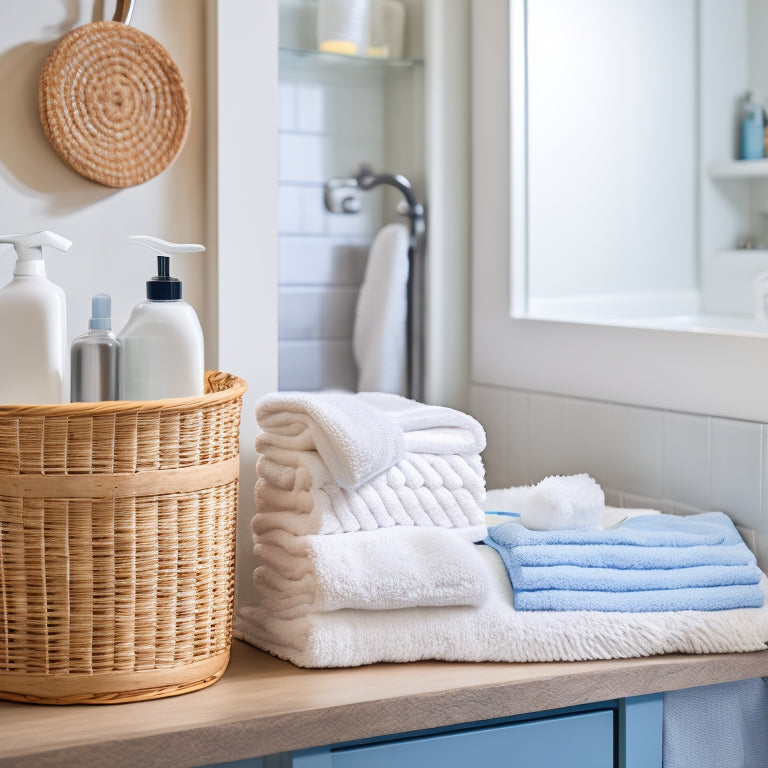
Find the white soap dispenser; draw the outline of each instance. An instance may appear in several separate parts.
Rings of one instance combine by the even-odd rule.
[[[205,251],[204,246],[197,244],[178,244],[147,236],[130,236],[129,242],[150,248],[157,254],[158,274],[146,283],[147,300],[136,305],[118,336],[120,344],[120,398],[124,400],[150,400],[203,395],[204,390],[204,346],[202,329],[194,309],[182,299],[182,281],[170,275],[170,254]]]
[[[0,378],[0,404],[56,404],[68,401],[66,366],[66,302],[63,290],[47,279],[42,247],[49,246],[65,252],[72,246],[71,241],[49,230],[26,234],[0,235],[0,243],[9,243],[15,248],[17,259],[12,280],[0,290],[0,369],[4,373]]]

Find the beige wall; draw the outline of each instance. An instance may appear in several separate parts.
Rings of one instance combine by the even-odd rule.
[[[0,13],[0,233],[52,229],[74,241],[69,254],[51,253],[47,261],[49,277],[66,291],[68,306],[68,333],[70,339],[87,328],[91,295],[106,291],[113,296],[113,326],[119,331],[133,305],[144,298],[144,282],[153,274],[154,260],[150,252],[127,244],[129,234],[148,234],[183,242],[205,242],[204,194],[205,186],[205,91],[204,0],[137,0],[131,24],[162,43],[179,66],[186,83],[192,105],[192,124],[186,145],[174,164],[159,176],[141,185],[121,190],[110,189],[79,176],[59,159],[44,137],[37,113],[37,82],[44,59],[64,33],[95,18],[111,18],[115,8],[112,0],[85,2],[74,0],[36,0],[32,3],[0,1]],[[184,279],[184,297],[197,309],[205,330],[204,258],[216,257],[211,253],[177,258],[174,272]],[[0,286],[10,278],[14,256],[6,245],[0,249]]]

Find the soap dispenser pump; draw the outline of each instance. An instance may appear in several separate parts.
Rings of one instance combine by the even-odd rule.
[[[65,402],[69,398],[66,389],[66,302],[63,290],[47,279],[42,247],[47,246],[66,252],[72,246],[71,241],[55,233],[46,230],[27,234],[0,235],[0,243],[10,243],[16,251],[17,259],[11,281],[0,290],[0,360],[3,375],[0,379],[0,404],[55,404]]]
[[[203,395],[204,389],[204,347],[203,334],[197,315],[191,305],[182,300],[182,281],[170,275],[170,255],[205,251],[204,246],[197,244],[178,244],[147,236],[130,236],[129,242],[149,248],[157,254],[157,274],[146,282],[146,300],[136,305],[118,336],[120,344],[120,398],[124,400],[150,400]]]

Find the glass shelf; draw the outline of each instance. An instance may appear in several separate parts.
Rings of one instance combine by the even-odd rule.
[[[740,160],[717,162],[711,163],[708,169],[710,177],[717,179],[735,179],[768,178],[768,159],[759,159],[755,160]]]
[[[346,67],[353,66],[378,70],[387,69],[403,69],[421,67],[424,62],[420,59],[408,59],[402,58],[396,59],[384,57],[355,56],[321,51],[314,49],[307,49],[289,48],[280,46],[279,53],[281,63],[305,61],[311,61],[323,66],[334,67]]]

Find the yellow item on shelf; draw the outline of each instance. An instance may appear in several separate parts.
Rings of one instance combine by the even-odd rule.
[[[350,41],[340,40],[326,40],[320,43],[319,50],[325,52],[349,55],[356,55],[358,52],[358,45]]]

